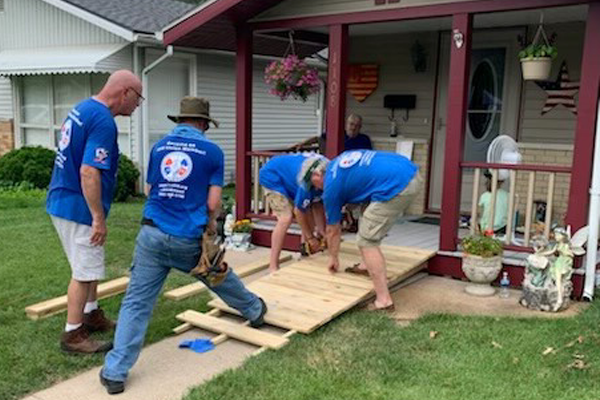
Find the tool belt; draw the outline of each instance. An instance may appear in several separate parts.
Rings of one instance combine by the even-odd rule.
[[[225,251],[225,246],[222,242],[220,237],[214,232],[207,231],[203,235],[201,241],[202,253],[197,265],[190,272],[191,275],[195,277],[203,280],[210,286],[217,286],[224,280],[228,272],[228,264],[224,261]]]

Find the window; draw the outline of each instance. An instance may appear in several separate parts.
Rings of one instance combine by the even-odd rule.
[[[63,74],[50,76],[46,75],[21,77],[20,92],[20,118],[19,127],[23,145],[32,146],[40,145],[49,148],[56,148],[60,135],[60,130],[62,123],[74,105],[96,93],[100,90],[108,78],[108,74]],[[116,121],[119,133],[118,141],[121,153],[129,155],[129,118],[117,117]]]

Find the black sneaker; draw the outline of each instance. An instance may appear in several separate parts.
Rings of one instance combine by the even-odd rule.
[[[264,323],[264,316],[267,312],[267,306],[263,299],[259,297],[259,301],[261,302],[262,308],[260,315],[254,320],[250,322],[250,326],[253,328],[257,328],[263,325]]]
[[[102,368],[99,375],[101,384],[107,389],[108,394],[112,395],[114,394],[118,394],[124,392],[125,388],[124,382],[120,381],[116,381],[108,379],[103,376],[103,370]]]

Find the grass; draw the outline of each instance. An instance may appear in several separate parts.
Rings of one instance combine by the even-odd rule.
[[[329,324],[309,337],[294,337],[288,346],[277,352],[267,352],[250,360],[237,370],[230,370],[190,392],[183,400],[209,400],[236,398],[242,392],[244,400],[362,399],[427,400],[558,399],[597,399],[600,377],[600,337],[597,328],[600,317],[600,307],[594,305],[580,317],[566,320],[522,320],[506,318],[459,317],[444,315],[429,315],[402,329],[390,318],[363,311],[353,312]],[[568,368],[575,359],[574,354],[583,355],[586,369]],[[579,335],[583,335],[583,343],[576,342],[567,348]],[[556,349],[555,353],[543,354],[548,347]],[[432,331],[440,332],[434,338],[429,338]]]
[[[61,314],[37,321],[31,321],[25,316],[24,308],[29,305],[65,294],[70,276],[70,269],[50,219],[44,211],[44,196],[0,194],[0,400],[16,399],[57,382],[103,362],[103,355],[75,357],[63,354],[59,348],[59,336],[64,326],[66,314]],[[107,280],[128,274],[135,240],[141,218],[143,203],[139,199],[131,202],[114,204],[108,219],[108,235],[106,247]],[[148,332],[146,343],[152,343],[170,334],[170,330],[179,324],[173,316],[192,307],[205,311],[208,297],[194,297],[188,300],[173,302],[160,296]],[[122,297],[121,295],[101,301],[101,305],[111,317],[116,318]],[[175,272],[169,275],[165,288],[171,288],[196,281],[186,275]]]

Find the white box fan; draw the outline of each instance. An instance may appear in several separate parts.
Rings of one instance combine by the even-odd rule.
[[[522,155],[520,154],[517,142],[511,137],[507,135],[499,135],[489,145],[487,153],[487,162],[495,164],[520,164],[522,161]],[[510,177],[509,170],[502,169],[498,171],[498,180],[505,181]]]

